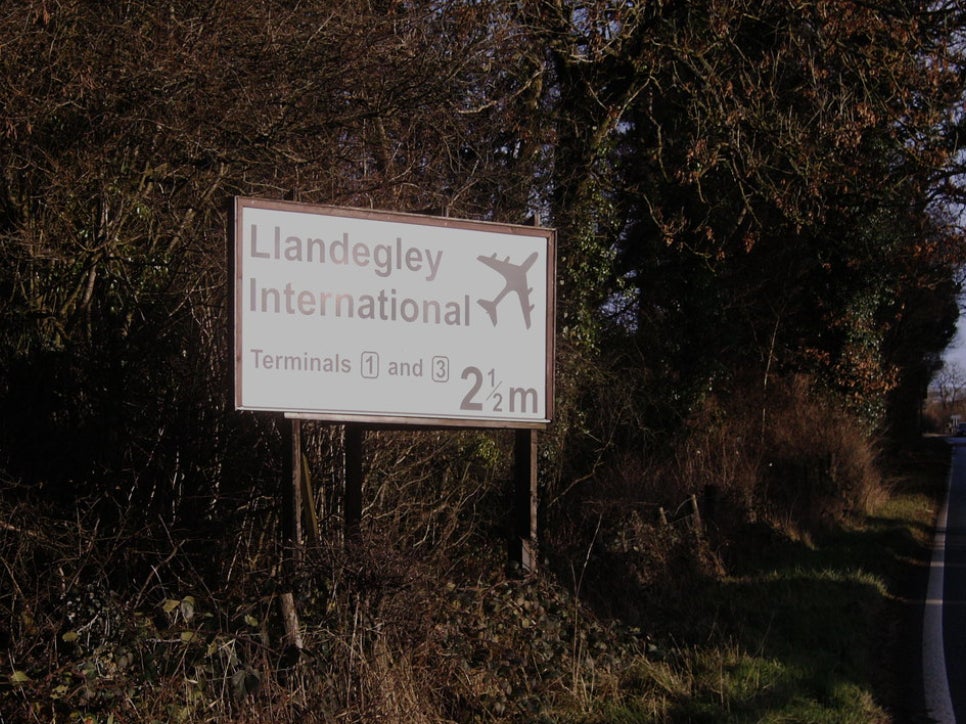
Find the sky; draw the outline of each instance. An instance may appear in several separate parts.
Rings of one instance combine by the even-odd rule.
[[[966,314],[963,315],[958,325],[957,333],[950,345],[946,350],[943,356],[945,362],[950,363],[956,363],[962,370],[966,370]]]

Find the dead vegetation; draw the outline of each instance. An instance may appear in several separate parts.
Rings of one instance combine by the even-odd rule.
[[[703,589],[726,574],[733,545],[754,528],[798,539],[869,509],[884,496],[868,440],[848,417],[838,416],[799,379],[771,398],[764,429],[758,402],[739,395],[741,410],[709,397],[673,456],[662,460],[603,452],[583,481],[549,480],[543,487],[565,499],[568,515],[543,515],[543,571],[539,577],[509,578],[504,570],[509,436],[494,432],[377,433],[369,440],[363,542],[347,547],[341,530],[338,427],[312,427],[306,439],[315,487],[318,533],[307,540],[295,587],[305,649],[286,647],[277,607],[281,582],[277,500],[253,500],[204,528],[171,527],[160,520],[117,519],[102,513],[104,501],[86,499],[47,508],[45,491],[4,479],[0,498],[1,640],[6,653],[4,696],[8,721],[50,721],[81,716],[117,721],[376,721],[397,722],[578,720],[606,700],[628,670],[662,651]]]
[[[963,10],[951,0],[887,14],[868,3],[723,1],[682,3],[381,0],[127,2],[23,0],[0,9],[0,223],[0,716],[4,723],[47,721],[603,721],[616,691],[636,688],[651,699],[634,705],[658,721],[692,693],[685,655],[702,595],[748,558],[792,540],[797,550],[885,497],[878,446],[885,425],[915,438],[918,404],[952,332],[964,250],[961,222],[945,211],[962,203]],[[517,578],[505,572],[510,438],[505,432],[386,432],[367,435],[361,541],[347,547],[343,529],[344,429],[334,425],[303,430],[312,502],[302,562],[287,581],[280,533],[282,433],[279,417],[234,411],[224,211],[236,195],[520,224],[539,216],[558,233],[556,408],[540,447],[540,578]],[[278,601],[294,591],[304,654],[285,645]],[[862,579],[835,590],[874,595]]]

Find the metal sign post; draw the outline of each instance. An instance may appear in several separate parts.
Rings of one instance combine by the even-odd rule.
[[[283,552],[282,576],[283,582],[280,598],[280,606],[285,634],[284,640],[286,647],[301,650],[303,645],[295,602],[299,574],[303,559],[302,536],[302,464],[301,421],[297,419],[281,419],[283,457],[282,503],[281,520]]]
[[[538,567],[536,546],[537,535],[538,473],[538,432],[534,430],[517,430],[515,434],[514,447],[514,470],[511,519],[512,523],[508,553],[510,568],[517,567],[528,573],[535,573]]]
[[[344,515],[345,537],[347,543],[357,542],[361,536],[362,504],[364,430],[360,424],[347,424],[345,430],[345,472]]]

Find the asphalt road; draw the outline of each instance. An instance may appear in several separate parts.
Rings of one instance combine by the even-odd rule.
[[[922,668],[925,702],[929,720],[943,724],[966,721],[966,438],[951,438],[952,452],[947,498],[938,516],[923,617],[922,646],[923,653]]]

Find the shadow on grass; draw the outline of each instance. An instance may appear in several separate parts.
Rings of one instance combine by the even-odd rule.
[[[921,599],[927,577],[934,511],[944,484],[948,448],[932,446],[926,459],[930,466],[896,483],[893,497],[875,513],[852,526],[815,535],[810,544],[786,538],[764,525],[750,526],[732,539],[725,556],[728,575],[699,582],[692,596],[665,620],[664,639],[674,642],[660,664],[678,673],[680,686],[664,690],[665,706],[659,716],[612,715],[600,721],[781,722],[927,722],[922,706],[920,661]],[[648,687],[637,683],[641,697]]]

